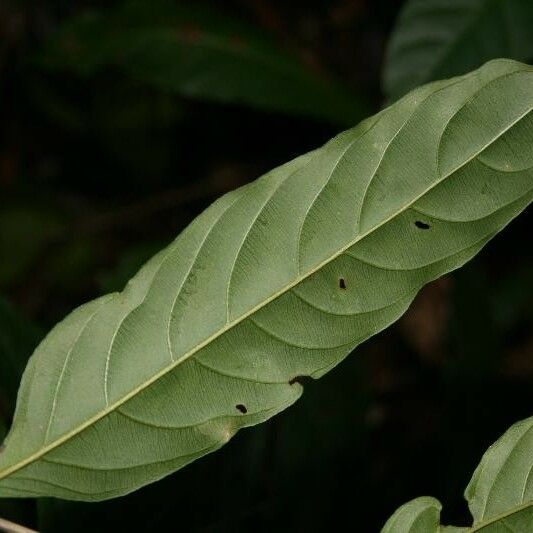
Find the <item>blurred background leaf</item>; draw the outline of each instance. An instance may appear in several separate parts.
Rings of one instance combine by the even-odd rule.
[[[92,10],[64,22],[40,55],[41,64],[49,68],[69,69],[84,77],[93,75],[104,68],[114,68],[131,76],[135,79],[184,96],[222,102],[235,102],[286,113],[307,115],[349,125],[362,118],[368,110],[361,99],[333,80],[316,65],[308,63],[278,45],[265,34],[235,18],[229,18],[220,13],[215,4],[182,5],[168,0],[131,1],[109,10]]]
[[[389,101],[395,100],[410,90],[424,83],[465,73],[494,58],[507,57],[527,62],[533,58],[533,3],[529,0],[407,0],[401,11],[387,48],[383,73],[383,89]]]

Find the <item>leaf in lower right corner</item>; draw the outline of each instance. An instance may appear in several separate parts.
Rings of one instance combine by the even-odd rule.
[[[474,530],[483,528],[483,533],[495,533],[506,530],[526,533],[533,530],[533,416],[515,424],[486,451],[465,492],[465,496],[474,519]]]
[[[450,533],[454,531],[462,532],[505,533],[530,533],[533,529],[533,416],[513,425],[486,451],[474,473],[464,494],[473,517],[473,525],[465,528],[449,527],[440,526],[440,514],[441,504],[433,498],[423,497],[410,501],[399,508],[386,523],[381,533]]]
[[[395,512],[386,523],[381,532],[382,533],[439,533],[440,513],[442,506],[438,500],[430,497],[419,497],[401,506]]]

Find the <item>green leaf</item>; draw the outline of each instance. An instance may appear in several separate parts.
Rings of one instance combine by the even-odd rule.
[[[507,57],[522,61],[533,59],[533,3],[529,0],[408,0],[401,11],[386,52],[383,74],[383,89],[388,99],[392,101],[421,84],[442,78],[463,74],[479,66],[488,60],[500,57]]]
[[[421,87],[393,106],[340,135],[321,148],[300,157],[216,201],[171,244],[150,260],[120,293],[109,294],[78,308],[52,330],[33,355],[22,381],[14,424],[0,459],[0,496],[52,496],[93,501],[124,494],[159,478],[222,446],[242,427],[260,423],[292,404],[303,393],[300,376],[320,377],[366,339],[394,322],[407,308],[422,285],[466,262],[533,200],[532,140],[533,132],[533,68],[504,60],[490,63],[469,75]]]
[[[441,504],[433,498],[425,497],[418,498],[400,507],[385,524],[382,533],[439,533],[443,531],[453,531],[470,532],[483,531],[483,533],[528,532],[533,530],[533,416],[514,425],[488,449],[475,471],[465,492],[465,496],[473,517],[473,524],[469,527],[460,528],[440,526],[440,516]]]
[[[397,533],[401,532],[410,533],[439,533],[440,513],[442,507],[439,501],[430,497],[420,497],[409,502],[398,509],[390,518],[382,529],[382,533]]]
[[[210,6],[184,6],[168,0],[136,0],[103,12],[89,11],[66,22],[45,46],[40,56],[40,63],[50,68],[70,69],[82,76],[93,75],[106,67],[113,67],[139,80],[186,97],[205,99],[210,101],[243,103],[263,109],[308,116],[345,124],[360,120],[367,110],[361,99],[324,74],[313,69],[279,46],[270,38],[242,21],[231,19]]]

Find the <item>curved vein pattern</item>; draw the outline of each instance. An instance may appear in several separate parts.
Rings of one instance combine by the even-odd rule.
[[[533,525],[533,418],[529,418],[513,425],[498,441],[487,450],[476,470],[466,490],[465,495],[469,503],[469,507],[474,519],[474,526],[481,524],[503,520],[517,531],[529,531]],[[489,526],[485,526],[487,531],[496,531],[497,523],[493,529]]]
[[[499,60],[463,77],[422,86],[394,105],[330,141],[325,146],[276,169],[254,182],[217,200],[172,243],[146,264],[121,293],[112,294],[80,307],[53,329],[34,354],[23,377],[13,428],[0,455],[0,496],[50,495],[69,499],[96,500],[122,495],[179,468],[226,443],[238,429],[264,421],[296,401],[303,390],[296,376],[320,377],[358,345],[396,320],[407,308],[421,286],[468,261],[495,234],[527,206],[533,198],[533,69],[519,63]]]

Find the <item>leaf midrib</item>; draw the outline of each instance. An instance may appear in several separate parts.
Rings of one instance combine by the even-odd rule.
[[[0,480],[1,480],[27,466],[61,445],[117,409],[122,405],[150,386],[185,361],[231,329],[309,277],[340,256],[350,248],[407,210],[419,200],[444,181],[473,160],[531,112],[533,107],[531,107],[507,126],[476,152],[455,168],[438,179],[402,208],[396,211],[379,223],[350,241],[329,257],[322,261],[304,275],[299,275],[290,283],[283,287],[239,317],[230,322],[169,365],[158,372],[152,377],[94,416],[76,428],[66,433],[57,439],[26,458],[0,472]],[[478,89],[477,93],[496,79],[514,74],[514,71],[497,77]],[[447,123],[442,131],[446,131]]]

